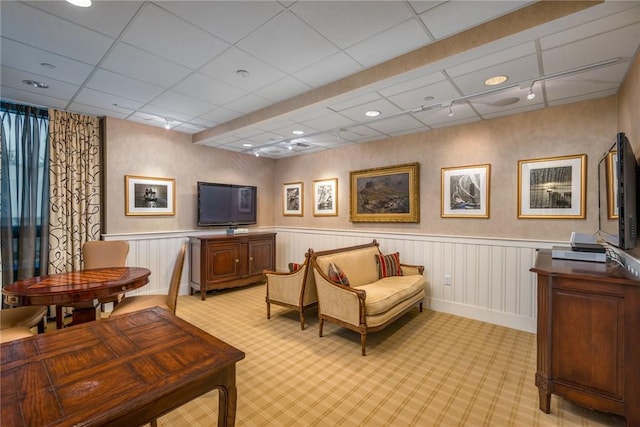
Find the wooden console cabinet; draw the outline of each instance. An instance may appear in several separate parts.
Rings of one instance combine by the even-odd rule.
[[[550,395],[555,394],[587,408],[623,415],[628,426],[640,426],[640,282],[624,268],[614,263],[597,263],[552,259],[550,250],[539,250],[535,265],[530,271],[537,273],[538,281],[537,294],[538,315],[537,320],[537,370],[535,382],[539,389],[540,409],[546,413],[550,413]]]
[[[194,291],[200,291],[202,300],[206,300],[206,291],[242,286],[264,279],[263,270],[275,270],[276,247],[275,242],[276,233],[248,233],[250,234],[198,236],[190,238],[191,253],[190,266],[191,277],[190,282],[190,295],[193,295]]]

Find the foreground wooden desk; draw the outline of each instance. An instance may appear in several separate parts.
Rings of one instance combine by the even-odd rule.
[[[84,324],[2,344],[0,348],[0,399],[2,403],[0,423],[3,427],[22,426],[103,426],[136,426],[145,424],[197,397],[214,389],[219,388],[218,426],[233,426],[235,422],[236,400],[235,364],[244,358],[244,353],[177,317],[168,311],[156,307],[109,319]]]
[[[44,305],[75,306],[73,313],[73,324],[77,324],[96,320],[96,308],[94,300],[128,292],[148,284],[149,269],[137,267],[111,267],[40,276],[14,282],[2,289],[5,303],[11,306]]]
[[[588,408],[623,415],[628,426],[640,426],[640,282],[625,269],[614,263],[597,263],[552,259],[550,251],[538,251],[535,267],[530,270],[538,274],[537,361],[536,385],[539,389],[540,409],[546,413],[550,412],[550,395],[555,394]]]

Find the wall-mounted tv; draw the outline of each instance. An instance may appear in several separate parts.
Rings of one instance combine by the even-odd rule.
[[[257,220],[257,187],[253,186],[226,184],[219,183],[197,182],[197,222],[198,226],[210,226],[223,225],[232,226],[256,224]]]
[[[638,182],[638,168],[636,158],[629,141],[624,133],[618,133],[615,142],[600,160],[598,173],[599,183],[599,233],[601,238],[608,243],[624,250],[636,248],[637,234],[637,216]]]

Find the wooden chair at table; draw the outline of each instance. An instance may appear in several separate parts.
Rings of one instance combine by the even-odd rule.
[[[2,343],[32,336],[31,329],[36,326],[38,327],[38,333],[45,333],[45,318],[47,311],[47,307],[43,306],[24,306],[22,307],[8,308],[0,310],[0,343]]]
[[[83,269],[91,269],[111,267],[122,267],[126,265],[126,260],[129,250],[129,244],[127,241],[119,240],[106,241],[102,240],[86,241],[82,247]],[[120,294],[108,297],[98,299],[102,311],[104,311],[104,304],[109,303],[113,303],[114,309],[120,300]],[[62,311],[63,306],[56,306],[56,321],[58,330],[63,326]]]
[[[110,314],[110,317],[118,316],[151,307],[158,306],[167,310],[175,314],[181,278],[184,262],[186,250],[186,243],[182,244],[177,257],[174,266],[170,282],[169,290],[167,294],[162,294],[125,296]]]

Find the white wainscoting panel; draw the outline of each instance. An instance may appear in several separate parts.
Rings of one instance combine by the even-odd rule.
[[[422,235],[357,231],[275,227],[254,229],[250,231],[276,231],[276,270],[286,271],[289,262],[303,263],[307,249],[322,250],[368,243],[375,239],[380,243],[380,248],[383,253],[399,252],[401,261],[407,264],[424,265],[428,299],[426,306],[430,309],[462,316],[530,332],[536,332],[536,276],[529,271],[535,262],[536,250],[566,243],[559,242],[450,236]],[[127,260],[128,265],[151,268],[150,284],[131,294],[167,293],[172,270],[180,245],[194,235],[224,234],[223,230],[138,234],[113,234],[102,236],[106,240],[127,240],[130,244],[130,251]],[[181,280],[180,295],[188,294],[190,273],[188,252]],[[451,276],[451,286],[444,285],[444,275]]]

